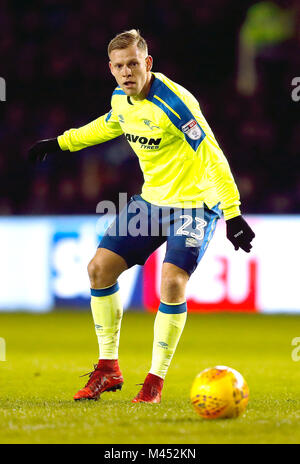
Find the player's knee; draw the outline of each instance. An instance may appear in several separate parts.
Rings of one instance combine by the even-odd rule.
[[[169,294],[173,295],[180,294],[185,288],[186,283],[186,279],[180,274],[179,273],[177,274],[169,274],[165,275],[163,279],[163,283],[164,287]]]
[[[89,277],[90,279],[94,279],[96,276],[98,272],[99,267],[95,262],[93,258],[88,264],[87,268]]]
[[[94,259],[93,259],[89,262],[88,267],[88,273],[89,277],[92,287],[96,288],[100,288],[106,286],[107,282],[107,275],[105,272],[104,266],[99,262]]]

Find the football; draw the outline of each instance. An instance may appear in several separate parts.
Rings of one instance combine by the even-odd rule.
[[[245,411],[249,398],[249,388],[243,376],[236,370],[226,366],[214,366],[216,367],[206,369],[200,372],[196,377],[193,382],[190,394],[192,404],[197,414],[205,419],[232,418],[239,416]]]

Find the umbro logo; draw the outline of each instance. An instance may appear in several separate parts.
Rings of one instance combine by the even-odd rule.
[[[185,242],[185,246],[188,247],[198,247],[199,245],[198,241],[195,238],[189,237],[187,238],[186,238]]]
[[[164,342],[160,341],[159,343],[158,341],[158,345],[161,345],[159,346],[165,349],[169,348],[168,347],[168,344]]]

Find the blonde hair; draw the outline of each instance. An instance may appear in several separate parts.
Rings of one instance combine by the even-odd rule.
[[[108,47],[108,53],[109,57],[112,51],[116,49],[124,49],[130,46],[135,44],[148,55],[148,47],[146,42],[144,38],[140,35],[140,31],[135,29],[131,29],[131,30],[123,32],[117,35],[109,42]]]

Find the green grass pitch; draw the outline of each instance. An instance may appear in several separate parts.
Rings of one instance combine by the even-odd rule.
[[[150,366],[153,330],[154,314],[128,312],[124,314],[120,343],[120,364],[124,377],[122,392],[104,393],[98,402],[74,402],[71,397],[88,379],[78,377],[91,370],[97,360],[98,348],[91,315],[87,312],[59,311],[43,315],[15,314],[0,314],[0,336],[6,339],[6,362],[0,362],[0,443],[36,443],[177,444],[226,443],[300,443],[300,362],[292,360],[292,340],[300,335],[300,317],[290,315],[226,314],[190,314],[166,379],[161,405],[132,404],[131,400],[138,391]],[[230,366],[241,372],[247,381],[250,389],[250,399],[246,412],[237,419],[206,421],[197,416],[190,403],[189,394],[192,381],[200,370],[220,364]]]

